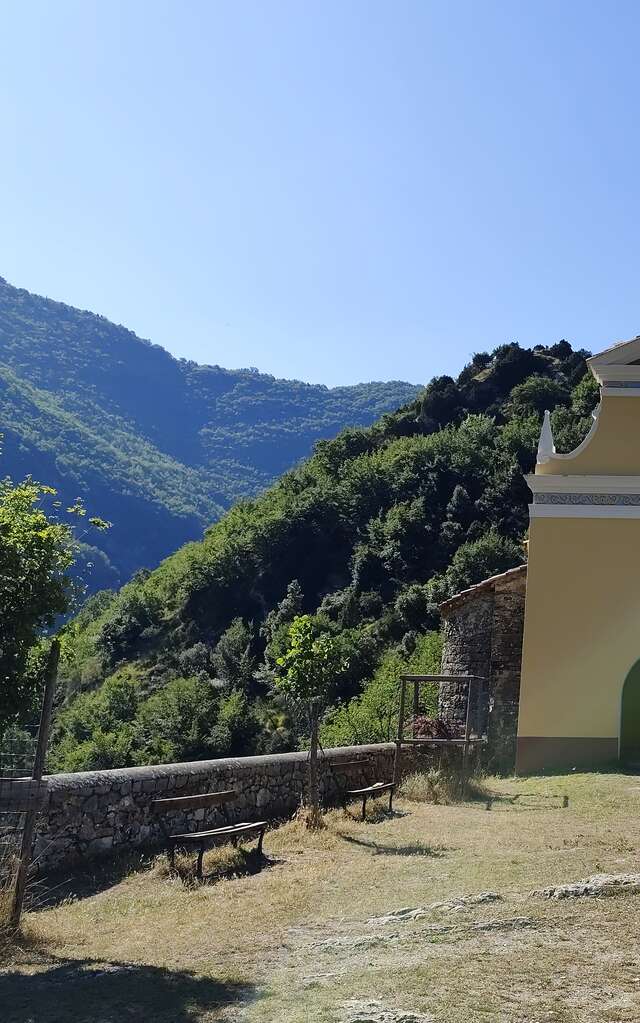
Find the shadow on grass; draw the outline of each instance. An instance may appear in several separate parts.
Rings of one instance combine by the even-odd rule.
[[[206,854],[202,879],[196,878],[196,862],[195,857],[191,857],[182,862],[177,858],[177,868],[172,875],[167,862],[166,877],[178,877],[188,887],[210,886],[222,880],[227,880],[255,875],[271,867],[282,864],[283,860],[268,856],[254,849],[248,850],[241,848],[236,848],[227,859],[208,867]]]
[[[410,815],[408,811],[402,811],[395,809],[389,811],[388,807],[377,805],[373,803],[368,806],[365,819],[362,819],[361,805],[356,810],[356,803],[350,803],[347,807],[343,807],[343,811],[348,818],[362,824],[376,824],[383,823],[390,820],[402,818]]]
[[[196,854],[185,857],[182,866],[171,875],[164,852],[123,854],[108,860],[99,860],[75,868],[73,875],[66,873],[51,873],[30,882],[27,899],[27,909],[32,912],[53,907],[71,899],[75,901],[89,898],[114,886],[132,874],[153,870],[156,864],[158,882],[162,882],[172,877],[179,877],[188,888],[213,884],[221,880],[253,875],[282,861],[253,850],[238,848],[231,863],[223,863],[208,872],[206,856],[204,877],[200,882],[196,877]]]
[[[347,843],[370,850],[373,855],[396,856],[403,857],[422,856],[434,858],[440,858],[449,850],[444,847],[435,847],[418,842],[400,846],[384,845],[376,842],[356,838],[338,832],[340,838]]]
[[[484,807],[487,811],[493,809],[495,805],[523,810],[530,810],[547,811],[551,809],[566,809],[569,805],[568,795],[558,793],[550,794],[531,792],[522,792],[514,795],[506,793],[489,793],[483,801]]]
[[[256,989],[251,985],[202,977],[185,971],[173,971],[158,967],[120,963],[103,963],[92,960],[64,960],[51,958],[50,968],[36,974],[26,974],[13,971],[0,974],[0,1000],[2,1023],[115,1023],[121,1019],[131,1023],[210,1023],[221,1019],[220,1010],[230,1006],[241,1007],[256,996]]]
[[[31,911],[44,908],[49,908],[69,899],[79,900],[93,896],[112,887],[133,873],[150,869],[160,850],[151,853],[132,852],[99,859],[83,864],[77,864],[65,871],[53,871],[29,881],[27,908]]]

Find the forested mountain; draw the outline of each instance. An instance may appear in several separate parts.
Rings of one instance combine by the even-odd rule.
[[[552,408],[557,448],[569,451],[586,434],[597,398],[594,379],[585,373],[585,355],[564,342],[527,351],[512,343],[476,356],[457,378],[436,377],[419,399],[367,428],[347,429],[333,440],[319,443],[312,458],[289,472],[259,498],[240,501],[206,532],[203,542],[187,544],[151,573],[140,574],[116,595],[98,595],[66,629],[62,675],[65,701],[57,716],[53,767],[72,769],[287,749],[300,742],[299,727],[274,695],[269,683],[294,615],[313,612],[341,646],[343,667],[336,681],[336,703],[324,726],[325,741],[384,739],[391,697],[399,669],[434,670],[438,665],[437,604],[449,594],[522,561],[529,496],[522,474],[532,467],[543,409]]]
[[[84,556],[95,565],[87,574],[91,590],[122,583],[141,567],[152,567],[187,540],[195,539],[239,497],[253,495],[310,452],[316,440],[331,437],[346,425],[366,425],[415,396],[421,388],[403,382],[371,383],[332,388],[279,379],[251,370],[229,370],[173,358],[169,353],[102,317],[14,288],[0,277],[0,432],[2,437],[1,473],[19,479],[28,474],[56,488],[65,505],[80,495],[90,509],[113,523],[113,528],[99,537],[99,549],[85,549]]]

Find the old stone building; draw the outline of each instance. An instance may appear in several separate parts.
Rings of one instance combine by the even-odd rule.
[[[487,680],[485,684],[474,684],[472,688],[472,720],[480,732],[487,735],[487,768],[500,771],[512,770],[515,763],[527,567],[523,565],[486,580],[452,597],[441,605],[444,642],[442,664],[442,674],[481,676]],[[450,722],[463,723],[466,716],[467,686],[451,683],[440,686],[439,716]]]

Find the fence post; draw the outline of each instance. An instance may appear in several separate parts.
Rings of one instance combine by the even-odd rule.
[[[400,686],[400,701],[398,727],[394,764],[393,781],[396,786],[399,785],[401,774],[401,748],[404,729],[405,699],[405,693],[406,683],[404,679],[401,679]]]
[[[59,639],[53,639],[49,652],[45,672],[45,685],[32,778],[35,781],[40,782],[44,773],[53,704],[57,679],[57,673],[60,651]],[[31,862],[32,846],[38,809],[37,802],[27,809],[22,837],[20,855],[16,874],[10,921],[12,929],[16,930],[19,926],[23,905],[28,873]]]
[[[469,745],[471,733],[471,691],[472,679],[469,677],[467,687],[467,700],[466,711],[465,730],[462,763],[462,797],[466,797],[468,781],[468,767]]]

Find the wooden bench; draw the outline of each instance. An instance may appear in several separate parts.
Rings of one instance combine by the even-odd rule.
[[[395,788],[395,783],[376,782],[368,786],[346,789],[343,793],[343,799],[346,810],[347,799],[362,798],[362,821],[366,816],[366,804],[369,797],[373,797],[389,791],[389,812],[392,812],[392,805]],[[372,757],[364,757],[359,759],[341,761],[337,760],[329,761],[333,769],[339,771],[343,769],[348,770],[355,767],[365,767],[372,762]]]
[[[161,824],[166,839],[171,869],[175,869],[175,847],[195,847],[198,851],[196,873],[197,879],[202,880],[202,863],[206,847],[218,841],[230,840],[235,846],[239,838],[256,833],[258,837],[257,853],[261,856],[264,833],[268,822],[260,821],[224,825],[220,827],[201,831],[181,833],[169,833],[163,824]],[[237,794],[233,789],[224,791],[181,797],[172,797],[154,800],[151,804],[152,811],[161,814],[173,812],[189,812],[194,810],[220,806],[225,817],[227,816],[226,806],[236,798]]]
[[[388,791],[389,795],[389,812],[391,812],[394,792],[396,787],[394,782],[384,783],[386,782],[376,782],[371,785],[362,788],[346,790],[345,796],[351,798],[362,798],[362,820],[365,820],[366,814],[366,804],[369,797],[374,797]]]

